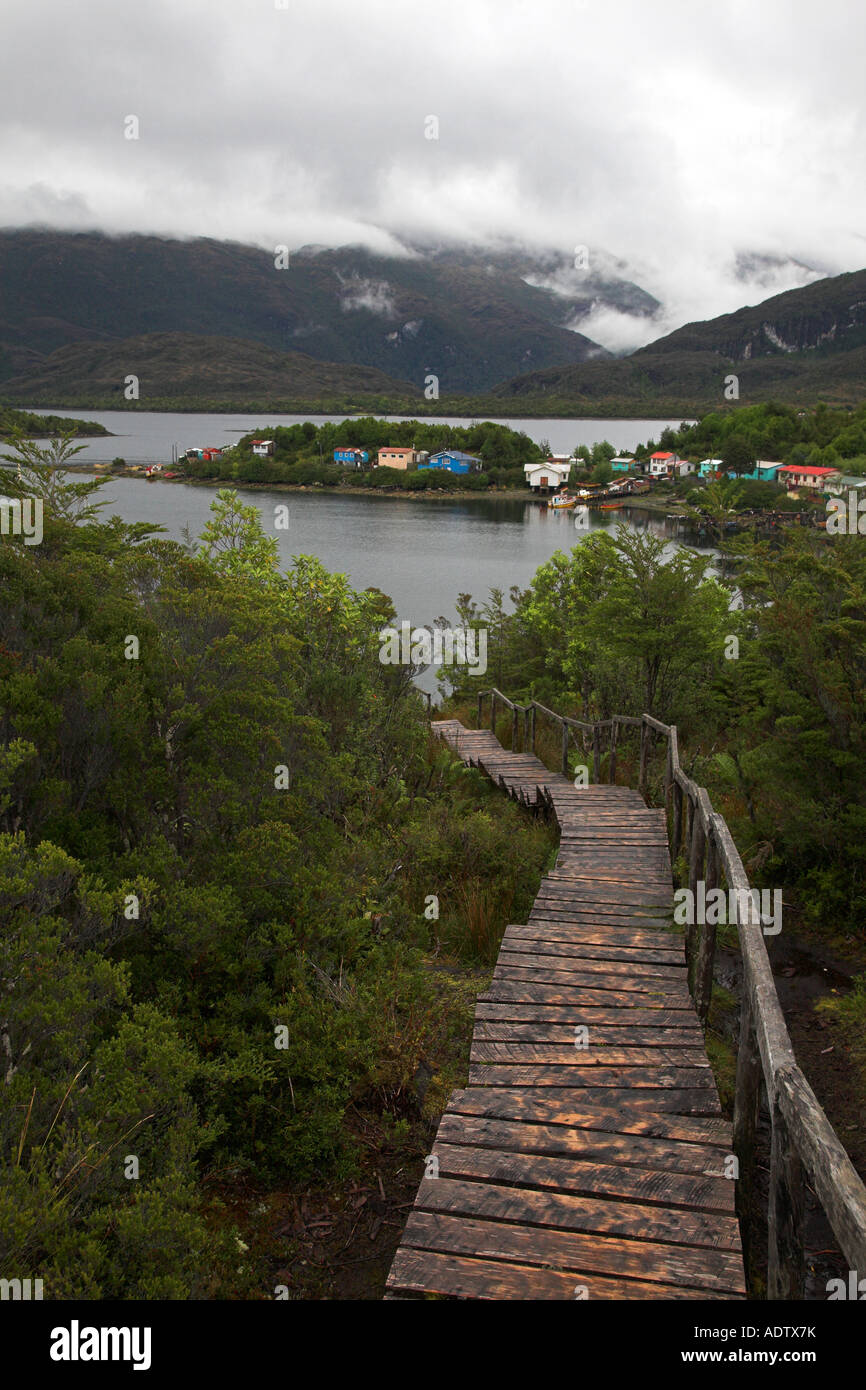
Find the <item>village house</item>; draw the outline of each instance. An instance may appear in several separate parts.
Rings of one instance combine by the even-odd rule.
[[[378,467],[389,467],[402,470],[407,470],[415,467],[421,456],[413,447],[392,447],[386,446],[378,449],[377,462]]]
[[[265,457],[273,456],[274,450],[274,440],[252,439],[251,444],[252,451],[256,456]]]
[[[456,449],[437,451],[418,464],[419,468],[428,468],[443,469],[456,473],[463,474],[480,471],[482,467],[481,460]]]
[[[785,486],[790,494],[799,495],[799,489],[819,494],[839,485],[842,477],[841,470],[835,468],[804,465],[785,465],[778,470],[777,475],[779,482]]]
[[[698,465],[698,474],[702,479],[707,477],[714,478],[722,475],[723,469],[722,459],[711,458],[701,461]]]
[[[359,468],[369,463],[370,459],[369,451],[352,447],[343,447],[333,449],[333,458],[335,462],[346,466]]]
[[[697,465],[692,461],[685,459],[681,459],[676,465],[675,471],[678,476],[682,477],[696,473]]]
[[[634,458],[621,456],[612,458],[610,462],[612,471],[628,473],[633,471],[636,466],[636,462]]]
[[[645,463],[645,470],[651,477],[672,477],[676,465],[680,462],[679,457],[676,453],[669,451],[655,451]]]
[[[542,495],[557,489],[568,481],[572,465],[570,460],[559,462],[548,460],[541,463],[528,463],[524,465],[525,481],[532,491]]]
[[[217,458],[221,457],[224,450],[213,445],[212,447],[193,447],[186,450],[184,457],[188,459],[200,459],[209,462]]]
[[[761,481],[774,483],[779,481],[778,474],[784,465],[777,462],[764,461],[758,460],[753,471],[745,476]]]

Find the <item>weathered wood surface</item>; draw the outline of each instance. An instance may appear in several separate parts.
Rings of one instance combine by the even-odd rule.
[[[451,1095],[434,1144],[420,1188],[389,1276],[387,1296],[498,1299],[742,1299],[745,1286],[733,1181],[728,1177],[732,1145],[688,989],[682,934],[672,928],[672,881],[664,811],[649,810],[637,790],[605,784],[577,788],[529,754],[507,753],[490,733],[444,720],[433,726],[457,753],[525,805],[552,810],[562,833],[556,868],[545,877],[527,923],[507,927],[489,989],[478,1000],[467,1086]]]

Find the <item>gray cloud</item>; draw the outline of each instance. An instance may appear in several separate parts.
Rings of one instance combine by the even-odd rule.
[[[0,222],[235,238],[268,246],[359,242],[392,253],[400,240],[465,239],[494,245],[504,238],[567,250],[581,243],[610,253],[665,306],[664,328],[734,308],[808,279],[810,266],[834,273],[866,264],[862,64],[866,15],[845,1],[725,0],[708,8],[679,0],[538,0],[533,7],[511,0],[440,0],[435,7],[407,5],[401,0],[291,0],[286,10],[269,0],[151,0],[128,6],[97,0],[77,8],[57,0],[6,0],[0,74],[5,110],[0,137]],[[628,323],[589,319],[583,330],[628,347]],[[751,279],[736,258],[755,254],[771,258]],[[140,121],[140,139],[124,139],[124,119],[133,114]],[[438,139],[425,138],[430,115],[438,119]]]

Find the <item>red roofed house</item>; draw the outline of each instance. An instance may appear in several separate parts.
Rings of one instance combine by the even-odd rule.
[[[680,458],[676,453],[668,451],[657,451],[650,456],[645,469],[652,477],[668,477],[672,476]]]
[[[840,483],[842,475],[840,470],[831,467],[800,465],[787,465],[777,470],[777,477],[789,492],[802,488],[808,491],[821,493],[830,486]]]

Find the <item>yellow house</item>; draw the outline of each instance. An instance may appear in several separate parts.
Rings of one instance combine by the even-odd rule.
[[[416,451],[413,447],[383,447],[378,450],[377,461],[378,466],[385,466],[397,469],[406,470],[415,466],[418,457]]]

